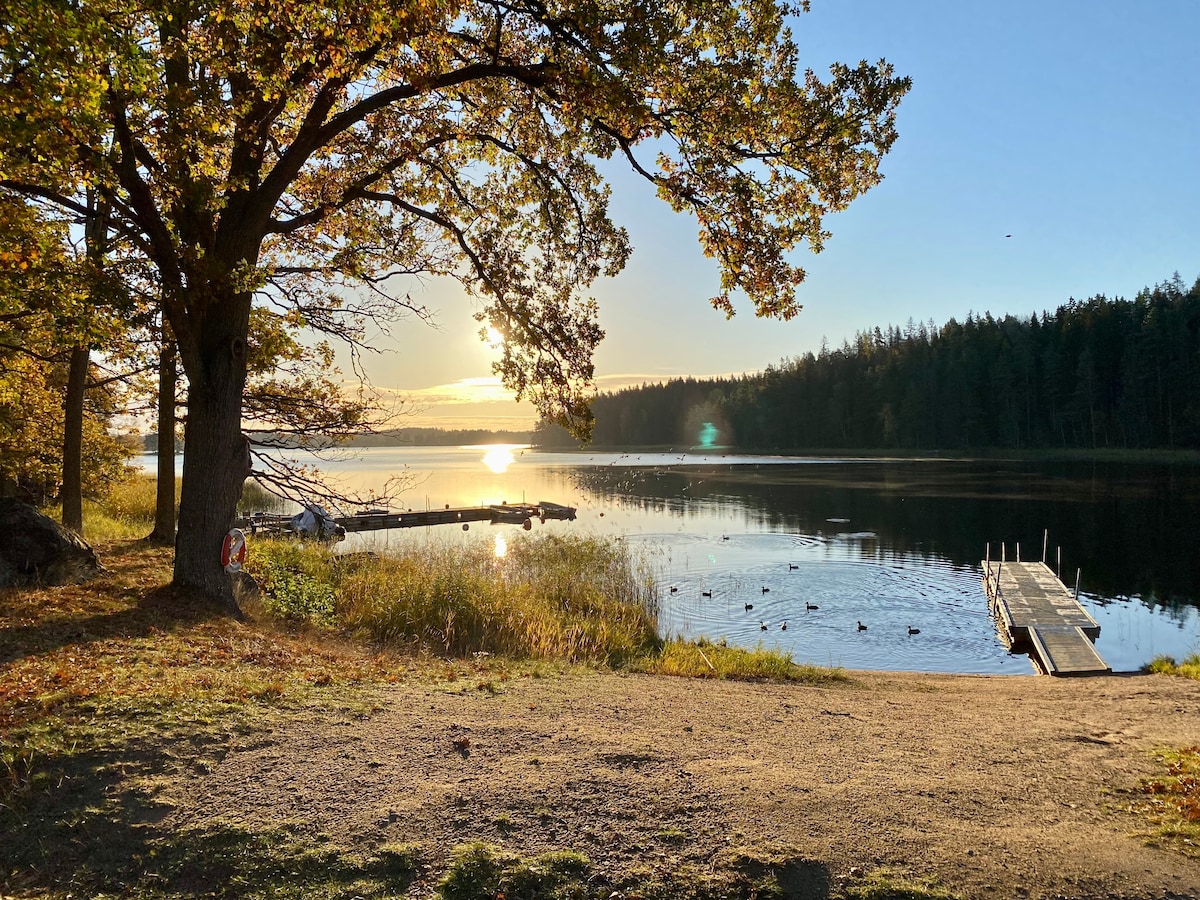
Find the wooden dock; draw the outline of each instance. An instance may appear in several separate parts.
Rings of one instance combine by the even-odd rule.
[[[1028,652],[1042,671],[1052,675],[1082,675],[1110,673],[1111,669],[1094,648],[1093,641],[1099,636],[1100,626],[1078,602],[1073,594],[1044,562],[1019,562],[985,559],[983,563],[985,588],[991,609],[1011,649],[1017,652]]]
[[[407,511],[370,510],[357,514],[342,516],[330,516],[328,521],[339,527],[346,533],[453,524],[461,524],[465,530],[472,522],[487,522],[491,524],[518,524],[528,531],[535,520],[543,523],[548,520],[575,520],[576,508],[546,502],[534,504],[502,504],[476,507]],[[257,514],[236,520],[234,525],[248,533],[257,534],[282,534],[295,533],[292,516]]]

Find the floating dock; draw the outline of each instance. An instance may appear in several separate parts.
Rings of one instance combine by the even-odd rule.
[[[347,516],[332,516],[328,519],[347,533],[451,524],[462,524],[464,528],[473,522],[487,522],[491,524],[517,524],[529,531],[534,520],[542,522],[549,520],[575,520],[577,508],[546,502],[535,504],[503,504],[475,507],[393,512],[386,510],[371,510]],[[257,514],[236,520],[234,525],[251,534],[285,534],[294,532],[293,517],[284,515]]]
[[[1013,652],[1028,652],[1042,671],[1057,676],[1103,674],[1111,672],[1111,668],[1096,651],[1093,642],[1099,635],[1100,625],[1079,603],[1076,597],[1044,562],[1027,562],[984,559],[984,584],[990,608]]]

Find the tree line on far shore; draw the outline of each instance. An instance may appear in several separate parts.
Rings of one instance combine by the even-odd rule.
[[[1056,449],[1200,449],[1200,278],[1189,288],[1178,275],[1140,293],[1132,300],[1097,296],[1026,317],[969,314],[964,322],[916,323],[864,332],[837,348],[788,359],[759,373],[735,378],[681,379],[600,395],[594,402],[594,443],[601,446],[719,446],[751,451],[839,449],[889,450]],[[535,432],[535,442],[547,447],[572,445],[566,433],[544,423]]]

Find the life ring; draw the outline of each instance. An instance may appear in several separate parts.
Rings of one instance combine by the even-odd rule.
[[[221,558],[222,565],[226,572],[233,573],[240,570],[245,559],[247,550],[245,536],[241,529],[233,528],[223,539]]]

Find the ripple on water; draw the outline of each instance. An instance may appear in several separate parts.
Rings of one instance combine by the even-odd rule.
[[[787,652],[798,662],[882,670],[1028,674],[1033,670],[1027,658],[1011,656],[997,635],[977,573],[936,559],[893,557],[867,560],[821,553],[821,544],[795,540],[795,536],[761,535],[728,541],[689,541],[687,551],[673,557],[663,583],[675,586],[676,593],[664,592],[659,620],[665,634],[724,639],[737,646],[762,646]],[[908,634],[911,626],[921,633]]]

